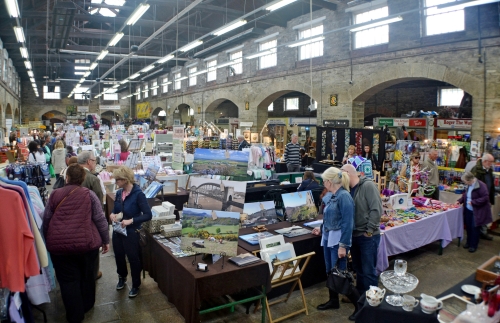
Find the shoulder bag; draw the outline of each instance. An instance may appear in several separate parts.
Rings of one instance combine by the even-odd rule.
[[[331,270],[331,271],[328,275],[326,285],[328,288],[340,294],[344,295],[348,295],[355,289],[354,282],[354,278],[351,272],[347,270],[340,270],[336,267]]]

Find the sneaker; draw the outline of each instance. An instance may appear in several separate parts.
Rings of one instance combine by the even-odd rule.
[[[469,248],[468,252],[469,251],[471,253],[472,253],[476,252],[477,248],[471,248],[473,247]]]
[[[102,273],[103,272],[99,271],[96,277],[96,280],[100,279],[102,277]]]
[[[130,291],[128,296],[130,297],[128,298],[132,298],[136,297],[139,292],[139,288],[133,287]]]
[[[116,289],[119,290],[123,289],[125,285],[126,279],[126,278],[119,277],[119,281],[116,286]]]

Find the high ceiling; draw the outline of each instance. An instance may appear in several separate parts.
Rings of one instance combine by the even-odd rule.
[[[163,64],[158,64],[152,69],[140,77],[157,72],[160,68],[166,73],[171,67],[184,64],[187,59],[208,57],[227,47],[237,46],[247,39],[261,35],[265,29],[275,26],[286,26],[287,21],[310,12],[310,0],[298,0],[275,11],[265,10],[266,4],[270,4],[274,1],[256,0],[198,0],[190,1],[168,0],[156,0],[144,1],[151,6],[133,26],[126,25],[126,21],[141,3],[137,0],[86,0],[64,1],[46,0],[42,1],[28,0],[18,0],[21,17],[18,19],[9,17],[6,6],[8,0],[0,1],[0,36],[22,80],[29,80],[25,65],[19,49],[21,45],[16,39],[13,26],[23,26],[28,52],[37,84],[48,79],[80,79],[83,75],[75,75],[75,60],[85,59],[90,61],[82,65],[87,66],[94,62],[101,51],[107,49],[109,53],[88,76],[86,80],[94,80],[98,78],[122,80],[173,52],[176,57]],[[212,35],[212,32],[238,19],[245,19],[248,23],[220,36]],[[313,11],[324,8],[335,11],[337,1],[311,0]],[[186,52],[177,51],[183,46],[201,38],[204,44]],[[107,45],[110,41],[121,29],[125,36],[113,47]],[[140,47],[135,56],[130,56],[133,45]]]

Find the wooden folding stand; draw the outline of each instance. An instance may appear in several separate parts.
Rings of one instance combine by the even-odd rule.
[[[271,286],[273,288],[290,283],[294,283],[293,284],[285,298],[274,301],[270,303],[266,296],[265,302],[270,323],[281,321],[304,312],[308,315],[306,300],[300,279],[306,268],[312,256],[315,255],[315,252],[311,252],[306,254],[302,255],[282,261],[273,263],[273,270],[271,274]],[[270,309],[270,306],[282,302],[287,302],[291,294],[298,284],[304,307],[301,309],[276,319],[273,319]],[[278,277],[274,277],[277,275],[279,267],[286,268],[293,267],[292,271],[289,275],[283,276],[287,270],[282,270]]]

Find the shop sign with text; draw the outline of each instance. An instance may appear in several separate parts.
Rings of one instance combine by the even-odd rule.
[[[463,129],[470,130],[472,126],[472,120],[470,119],[436,119],[435,123],[437,128],[446,128],[459,129]]]

